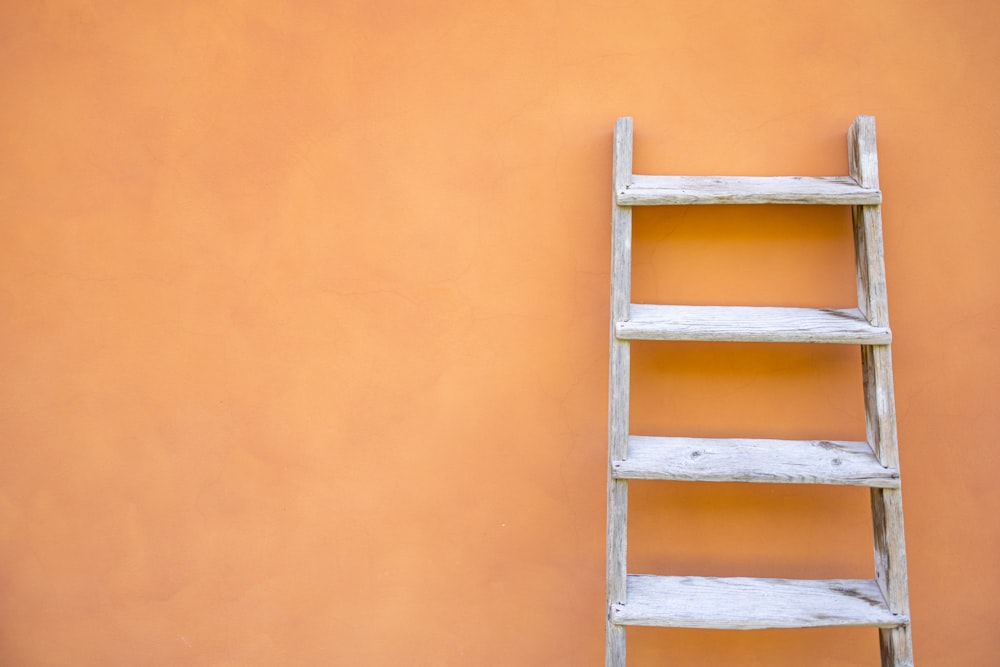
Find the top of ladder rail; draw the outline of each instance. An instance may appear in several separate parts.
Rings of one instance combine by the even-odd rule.
[[[874,117],[861,115],[854,120],[848,133],[849,176],[714,176],[642,175],[632,173],[632,117],[617,118],[615,130],[614,167],[614,189],[617,206],[717,204],[808,204],[831,205],[879,205],[883,201],[878,181],[877,157],[874,147]]]
[[[718,204],[792,204],[835,205],[876,205],[881,203],[882,197],[880,189],[864,188],[849,176],[817,177],[793,176],[669,176],[632,175],[630,183],[616,189],[617,204],[621,206]]]

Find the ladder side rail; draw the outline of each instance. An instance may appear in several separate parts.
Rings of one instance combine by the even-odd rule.
[[[902,503],[900,489],[872,488],[871,493],[876,579],[891,611],[909,617],[909,606]],[[890,345],[862,345],[862,362],[867,438],[882,466],[898,469],[898,449],[891,353]],[[859,308],[873,326],[889,327],[888,316],[881,211],[881,205],[852,206]],[[858,116],[848,132],[849,173],[862,187],[879,189],[878,164],[874,117]],[[909,624],[880,630],[880,642],[883,667],[909,667],[913,664],[911,632]]]
[[[612,248],[609,369],[609,419],[607,525],[607,581],[606,667],[625,667],[626,643],[625,626],[612,622],[613,605],[625,603],[627,582],[627,480],[614,478],[612,462],[627,458],[629,417],[630,363],[630,343],[615,337],[615,323],[629,319],[631,288],[632,207],[618,205],[616,193],[630,184],[632,177],[632,118],[617,119],[614,136],[612,207]]]

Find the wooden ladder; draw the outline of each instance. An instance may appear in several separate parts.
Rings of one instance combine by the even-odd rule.
[[[875,125],[872,116],[858,116],[848,132],[849,177],[735,177],[645,176],[632,174],[632,118],[618,118],[614,135],[607,535],[607,602],[606,667],[625,667],[625,627],[630,625],[726,629],[796,628],[828,626],[878,626],[883,667],[912,666],[905,551],[884,266]],[[871,580],[817,580],[660,576],[626,573],[628,479],[828,484],[870,487],[874,533],[875,577]],[[647,305],[630,303],[632,222],[632,206],[689,204],[836,204],[852,206],[858,298],[858,308],[844,309]],[[629,435],[630,340],[835,343],[861,345],[867,442],[649,437]]]

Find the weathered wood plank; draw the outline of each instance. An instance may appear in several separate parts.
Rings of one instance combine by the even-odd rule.
[[[826,343],[861,344],[888,343],[891,339],[891,331],[886,327],[873,327],[857,309],[827,309],[758,307],[683,306],[632,304],[629,320],[618,322],[615,329],[618,338],[628,340],[676,340],[699,341]]]
[[[900,489],[873,489],[871,493],[873,524],[876,580],[891,610],[899,614],[909,614],[908,585],[902,502]],[[882,464],[899,468],[891,351],[889,345],[870,345],[862,348],[863,377],[868,441]],[[865,205],[852,208],[859,308],[874,325],[889,327],[888,315],[881,210],[879,205]],[[858,183],[871,188],[879,188],[878,160],[874,117],[858,116],[848,132],[849,173]],[[913,663],[911,633],[908,627],[886,628],[879,632],[883,667],[910,667]]]
[[[900,489],[871,489],[871,501],[873,524],[876,580],[891,610],[901,614],[909,615],[907,564],[904,536],[902,498]],[[885,629],[879,633],[884,667],[910,667],[913,663],[911,634],[909,627],[896,631]]]
[[[850,625],[879,626],[884,667],[912,667],[912,659],[891,366],[890,339],[886,301],[877,156],[873,118],[859,116],[848,133],[850,177],[693,177],[632,175],[632,119],[617,120],[614,151],[609,432],[607,593],[608,599],[606,666],[625,667],[625,624],[737,629]],[[626,576],[627,478],[717,481],[775,481],[866,485],[874,487],[871,494],[875,541],[876,580],[812,581],[769,579]],[[629,339],[722,341],[843,343],[862,345],[868,442],[737,440],[628,437]],[[727,204],[853,204],[859,302],[858,309],[825,309],[631,305],[631,205]]]
[[[629,625],[739,630],[841,626],[866,626],[895,627],[908,624],[908,618],[889,611],[878,585],[873,580],[810,580],[696,577],[670,577],[647,575],[629,575],[628,580],[628,598],[626,604],[614,605],[613,616],[616,622]]]
[[[821,204],[831,205],[876,204],[881,202],[881,194],[877,186],[863,187],[851,177],[814,177],[792,176],[753,177],[737,176],[667,176],[633,175],[631,184],[616,190],[618,204],[630,206],[647,205],[744,204]]]
[[[823,440],[724,439],[635,436],[629,438],[627,459],[613,462],[614,475],[618,478],[687,481],[722,482],[797,483],[865,486],[897,489],[899,483],[898,470],[881,466],[867,443]]]
[[[625,628],[612,620],[610,611],[613,604],[624,602],[626,594],[627,511],[627,482],[613,477],[610,466],[613,461],[627,456],[629,420],[630,358],[630,344],[615,337],[614,326],[616,322],[629,317],[631,276],[632,208],[617,205],[614,192],[630,183],[632,167],[632,118],[618,118],[614,134],[612,199],[612,244],[609,376],[608,466],[606,584],[607,604],[605,667],[625,667],[626,653]]]

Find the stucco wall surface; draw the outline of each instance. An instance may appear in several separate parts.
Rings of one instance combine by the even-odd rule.
[[[611,132],[616,116],[634,116],[637,173],[844,174],[846,130],[857,113],[877,118],[916,660],[920,666],[996,665],[1000,491],[997,481],[998,243],[1000,5],[989,2],[568,1],[536,2],[189,0],[130,2],[68,0],[0,3],[0,664],[11,667],[360,665],[509,666],[601,665],[603,655],[605,490]],[[630,566],[636,573],[869,578],[872,564],[867,494],[862,489],[635,483],[631,499]],[[858,349],[832,346],[635,344],[632,431],[645,434],[850,439],[864,438]],[[634,301],[851,307],[855,297],[848,210],[765,206],[637,211]],[[737,632],[630,630],[630,665],[877,665],[877,634],[871,629]]]

